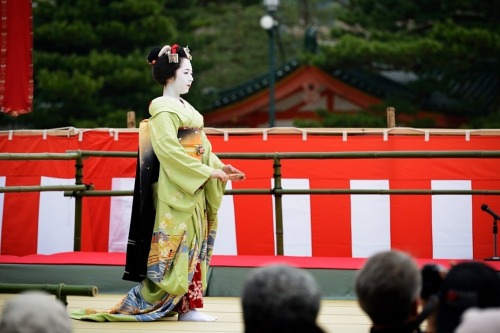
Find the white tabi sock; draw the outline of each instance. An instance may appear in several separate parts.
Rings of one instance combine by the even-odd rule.
[[[208,322],[217,320],[217,317],[214,317],[195,310],[194,309],[179,315],[178,320],[181,321],[187,321],[204,322]]]

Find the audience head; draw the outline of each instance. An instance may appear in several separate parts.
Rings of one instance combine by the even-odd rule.
[[[246,333],[287,332],[323,332],[316,324],[316,319],[320,309],[320,291],[317,282],[307,271],[282,264],[276,264],[255,269],[250,272],[243,286],[242,301],[243,314]]]
[[[484,263],[471,261],[459,263],[451,268],[443,280],[439,300],[439,306],[436,323],[438,332],[443,333],[454,332],[460,322],[460,319],[465,310],[473,307],[482,308],[500,307],[500,277],[496,271]]]
[[[66,309],[62,302],[57,299],[52,295],[39,291],[31,291],[17,295],[10,299],[5,303],[0,324],[0,332],[5,333],[67,333],[72,332],[72,325]]]
[[[401,326],[417,317],[417,312],[421,287],[421,273],[414,259],[409,255],[399,251],[385,251],[376,254],[370,257],[356,276],[355,285],[355,290],[360,307],[365,311],[372,321],[375,326],[388,328]]]
[[[480,309],[476,308],[472,308],[465,311],[462,317],[461,322],[455,331],[457,333],[496,333],[500,332],[500,308]]]

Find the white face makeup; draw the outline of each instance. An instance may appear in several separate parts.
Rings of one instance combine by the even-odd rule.
[[[180,58],[180,67],[176,71],[175,76],[175,80],[171,83],[167,84],[167,87],[174,95],[179,96],[188,92],[194,79],[193,78],[193,72],[190,60],[184,58]]]

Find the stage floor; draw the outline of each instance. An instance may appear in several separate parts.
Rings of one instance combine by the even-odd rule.
[[[101,323],[78,321],[73,321],[75,333],[126,332],[148,332],[167,331],[171,333],[178,332],[243,332],[243,324],[240,303],[241,288],[248,273],[255,267],[278,262],[290,264],[308,270],[318,282],[322,293],[322,305],[318,323],[327,332],[364,333],[369,332],[370,323],[368,318],[361,310],[356,302],[353,285],[356,272],[361,268],[366,259],[346,258],[321,258],[237,256],[232,257],[215,256],[209,272],[207,293],[204,312],[218,317],[218,321],[211,323],[195,323],[177,322],[175,318],[151,323]],[[83,308],[108,309],[115,305],[137,283],[122,280],[124,254],[83,253],[68,253],[46,256],[41,255],[21,257],[7,256],[0,256],[0,284],[36,284],[42,286],[46,284],[64,284],[68,286],[95,286],[99,289],[96,297],[81,296],[67,296],[68,312]],[[439,260],[417,259],[418,264],[435,263],[447,267],[461,260]],[[0,294],[0,310],[8,298],[14,294]],[[487,262],[499,272],[500,262]]]
[[[125,253],[108,253],[72,252],[49,255],[37,255],[20,257],[4,255],[0,255],[0,283],[7,284],[55,284],[96,286],[101,294],[125,294],[137,283],[122,280],[125,257]],[[241,288],[248,273],[256,267],[274,263],[285,263],[308,270],[318,282],[324,299],[335,300],[355,300],[353,285],[356,273],[364,264],[366,258],[346,258],[271,256],[214,256],[209,270],[207,296],[214,297],[239,297],[241,293]],[[420,266],[429,263],[438,264],[446,268],[462,260],[428,259],[416,259]],[[500,261],[494,262],[485,262],[500,272]]]
[[[204,300],[205,306],[203,311],[218,318],[215,322],[204,323],[186,322],[178,322],[175,317],[165,320],[147,323],[123,322],[103,322],[105,323],[72,320],[74,333],[98,333],[105,332],[109,333],[140,332],[167,332],[171,333],[204,332],[244,332],[243,320],[239,297],[206,297]],[[318,322],[325,332],[364,333],[369,332],[370,322],[368,318],[357,305],[356,301],[348,300],[323,300],[321,306]],[[122,295],[110,294],[104,294],[93,297],[68,296],[68,312],[83,308],[108,309],[120,301]],[[0,308],[3,308],[5,301],[15,295],[9,294],[0,294]]]

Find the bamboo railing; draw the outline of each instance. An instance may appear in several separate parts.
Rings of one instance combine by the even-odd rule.
[[[31,290],[40,290],[56,296],[60,300],[67,306],[68,305],[67,298],[68,295],[73,296],[96,296],[98,293],[98,289],[96,286],[76,285],[54,284],[10,284],[0,283],[0,293],[8,293],[13,294]]]
[[[306,194],[325,195],[357,194],[366,195],[500,195],[500,190],[433,190],[411,189],[386,190],[362,189],[282,189],[281,161],[289,159],[374,159],[423,158],[427,159],[438,158],[500,158],[500,151],[396,151],[390,152],[382,151],[380,152],[318,152],[300,153],[296,152],[282,153],[219,153],[217,157],[224,159],[263,160],[273,160],[273,170],[274,186],[269,189],[252,189],[226,190],[225,195],[273,195],[275,200],[275,212],[276,252],[279,256],[284,254],[283,232],[282,195],[302,195]],[[13,192],[42,191],[64,191],[64,196],[75,197],[75,220],[74,251],[81,251],[81,236],[83,197],[108,196],[133,196],[133,190],[125,191],[97,191],[90,185],[83,183],[84,159],[91,157],[124,157],[137,158],[137,152],[110,151],[89,151],[77,150],[64,153],[0,153],[0,160],[75,160],[75,185],[37,186],[14,186],[0,187],[0,193]]]

